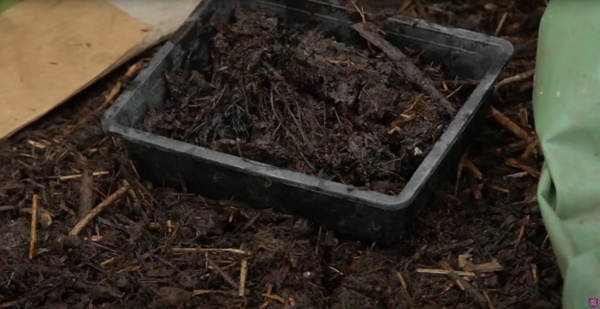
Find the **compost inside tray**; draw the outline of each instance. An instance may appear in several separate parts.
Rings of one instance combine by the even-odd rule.
[[[252,160],[385,194],[398,194],[451,121],[455,114],[427,93],[409,84],[394,61],[381,49],[368,45],[366,40],[361,38],[363,45],[351,46],[335,40],[333,36],[318,28],[301,32],[284,27],[280,20],[256,11],[240,8],[234,11],[234,22],[227,25],[212,23],[217,33],[210,42],[210,59],[189,72],[178,71],[165,75],[168,90],[164,105],[149,111],[139,128],[160,135]],[[455,81],[443,81],[441,69],[430,64],[424,66],[413,60],[444,96],[457,108],[472,89]],[[420,51],[403,51],[407,56],[417,58]]]

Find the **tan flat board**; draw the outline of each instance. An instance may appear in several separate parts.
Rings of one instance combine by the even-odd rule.
[[[147,25],[104,1],[100,0],[26,0],[0,14],[0,138],[5,138],[44,115],[49,111],[92,83],[130,51],[143,42],[148,29]]]

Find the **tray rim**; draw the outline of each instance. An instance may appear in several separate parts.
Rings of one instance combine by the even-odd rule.
[[[462,106],[399,194],[389,195],[374,191],[358,189],[352,186],[281,168],[172,139],[120,124],[116,118],[134,95],[152,82],[150,78],[153,72],[160,68],[160,64],[174,51],[182,35],[193,29],[202,10],[216,0],[203,0],[174,34],[153,56],[148,64],[133,81],[134,86],[124,91],[109,108],[102,117],[102,129],[109,134],[135,144],[144,145],[168,152],[173,152],[179,155],[187,156],[264,179],[327,195],[345,199],[390,211],[400,210],[409,207],[442,161],[483,103],[483,98],[498,79],[504,68],[514,53],[514,46],[508,41],[501,38],[460,28],[449,27],[416,18],[397,15],[386,15],[386,21],[408,25],[428,31],[441,33],[452,36],[459,40],[475,41],[495,48],[497,52],[484,76]],[[317,4],[331,6],[352,11],[346,8],[319,1],[308,0]],[[366,12],[369,16],[374,14]],[[464,52],[474,52],[469,50]]]

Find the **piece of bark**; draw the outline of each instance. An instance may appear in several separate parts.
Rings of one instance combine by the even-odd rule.
[[[374,24],[370,22],[362,22],[353,25],[352,28],[356,31],[366,40],[373,45],[381,49],[386,56],[393,62],[398,69],[398,73],[410,83],[419,86],[444,108],[450,115],[454,116],[458,110],[454,106],[424,73],[403,53],[380,35],[381,30]]]

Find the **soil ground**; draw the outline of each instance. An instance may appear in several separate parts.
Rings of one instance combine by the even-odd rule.
[[[343,238],[300,219],[265,210],[259,211],[235,201],[214,201],[139,179],[119,141],[105,136],[100,127],[99,118],[117,93],[129,85],[133,71],[125,66],[32,126],[0,145],[0,308],[432,308],[559,308],[562,283],[534,195],[542,157],[530,143],[518,136],[531,132],[531,77],[499,86],[493,102],[494,109],[460,162],[460,175],[449,175],[430,205],[419,217],[417,226],[405,243],[394,248],[384,248]],[[422,1],[387,2],[391,9],[424,19],[506,37],[515,43],[518,51],[504,74],[504,79],[534,69],[536,28],[545,5],[544,1],[498,1],[492,5],[482,1],[451,1],[437,3]],[[79,212],[102,202],[124,185],[125,180],[134,188],[107,208],[83,230],[79,238],[64,238],[79,220]],[[28,259],[33,201],[38,201],[37,244],[34,259]],[[463,278],[460,286],[443,273],[453,268]],[[508,118],[519,129],[508,130],[502,117]],[[197,250],[197,246],[214,250]]]

